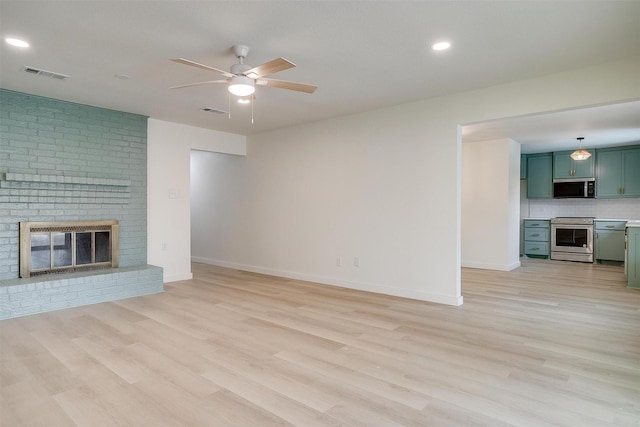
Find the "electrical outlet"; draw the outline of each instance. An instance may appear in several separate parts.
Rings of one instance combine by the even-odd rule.
[[[162,245],[161,246],[163,251],[167,249],[167,245],[166,242],[162,242]]]
[[[342,261],[341,257],[337,257],[336,262],[336,266],[341,267],[342,265]]]
[[[360,262],[359,257],[354,257],[353,263],[354,267],[358,267],[360,266]]]

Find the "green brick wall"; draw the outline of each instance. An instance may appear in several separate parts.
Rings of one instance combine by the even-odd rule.
[[[120,223],[119,262],[121,267],[146,265],[146,167],[147,117],[0,89],[0,280],[19,278],[18,222],[23,221],[84,220],[117,219]]]

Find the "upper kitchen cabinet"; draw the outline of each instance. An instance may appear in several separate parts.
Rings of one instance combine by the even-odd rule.
[[[544,154],[531,154],[527,155],[527,198],[532,199],[543,199],[552,197],[552,171],[553,157],[549,152]]]
[[[526,153],[521,155],[520,168],[520,179],[522,180],[527,179],[527,157]]]
[[[597,151],[596,176],[596,197],[605,198],[640,197],[640,146],[633,146],[628,148],[602,149]]]
[[[592,156],[584,160],[573,160],[569,155],[574,151],[565,151],[561,152],[553,152],[553,179],[580,178],[593,178],[595,175],[595,156]]]

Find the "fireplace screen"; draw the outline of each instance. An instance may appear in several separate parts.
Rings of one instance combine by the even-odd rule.
[[[24,278],[35,275],[95,268],[110,268],[118,266],[118,222],[114,220],[102,221],[48,222],[20,222],[20,276]]]

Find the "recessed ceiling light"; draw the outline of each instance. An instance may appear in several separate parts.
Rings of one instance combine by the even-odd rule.
[[[29,43],[25,41],[19,39],[13,38],[5,38],[5,41],[9,44],[13,46],[24,48],[29,47]]]
[[[438,42],[432,45],[431,48],[434,50],[439,51],[448,49],[451,47],[451,43],[446,41],[441,41],[443,42]]]

